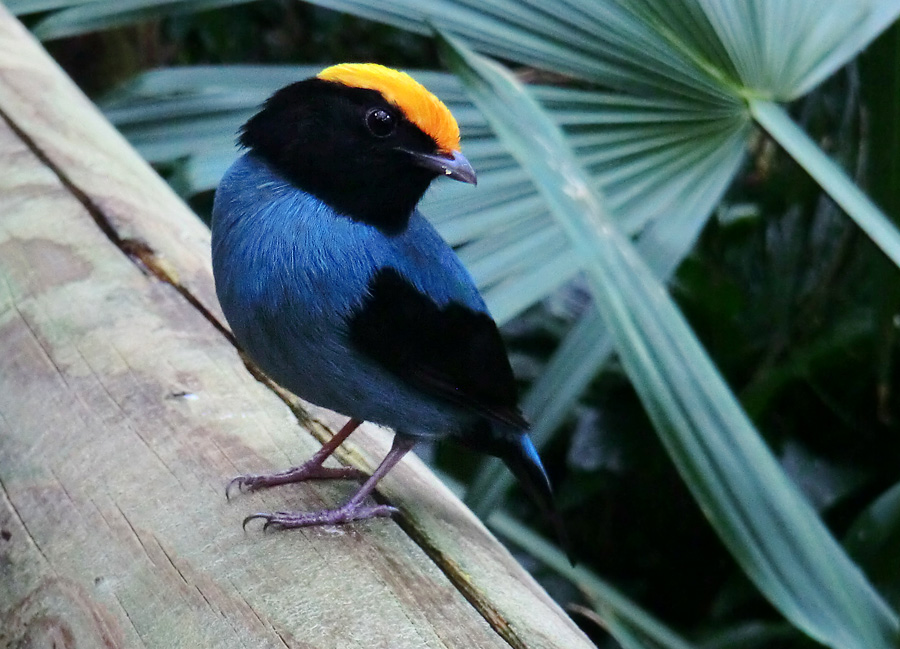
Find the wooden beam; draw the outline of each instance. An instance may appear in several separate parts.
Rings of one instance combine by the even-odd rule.
[[[338,528],[263,533],[252,525],[244,533],[240,520],[253,511],[317,508],[342,502],[355,485],[341,482],[292,485],[224,500],[224,484],[235,474],[280,469],[305,460],[344,418],[294,399],[247,371],[230,339],[214,296],[209,259],[209,232],[83,96],[25,29],[0,5],[0,575],[0,646],[64,645],[74,647],[469,647],[586,648],[592,644],[484,527],[415,457],[404,461],[383,482],[382,494],[405,513],[398,521],[376,520]],[[364,425],[338,458],[369,471],[389,448],[390,432]]]

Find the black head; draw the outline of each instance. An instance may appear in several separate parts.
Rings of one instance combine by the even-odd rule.
[[[240,142],[298,188],[314,195],[347,217],[375,225],[389,232],[403,230],[414,208],[434,178],[441,174],[474,183],[474,172],[458,151],[448,151],[408,117],[407,113],[375,89],[353,86],[316,77],[292,84],[276,92],[242,128]]]

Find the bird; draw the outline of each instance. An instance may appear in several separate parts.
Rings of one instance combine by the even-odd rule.
[[[264,527],[292,528],[341,524],[399,513],[391,504],[367,504],[378,482],[421,440],[448,439],[474,451],[501,458],[563,536],[548,476],[528,433],[529,425],[518,406],[515,380],[499,330],[467,269],[416,206],[432,182],[440,177],[476,185],[476,172],[461,152],[459,126],[447,106],[407,73],[370,62],[335,65],[276,91],[242,127],[237,138],[243,150],[216,188],[212,217],[212,259],[217,296],[238,345],[266,375],[302,399],[350,417],[348,423],[304,464],[278,473],[240,475],[225,489],[251,490],[310,479],[363,478],[355,468],[322,466],[324,461],[365,420],[394,429],[393,445],[381,463],[344,505],[319,511],[256,513],[243,520],[264,519]]]

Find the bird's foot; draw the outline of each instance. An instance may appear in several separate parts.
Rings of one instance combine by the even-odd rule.
[[[351,502],[337,509],[314,512],[291,512],[257,513],[246,517],[243,522],[244,530],[250,520],[259,519],[265,520],[263,527],[264,531],[273,526],[285,529],[316,526],[345,524],[353,521],[379,517],[388,517],[399,512],[398,508],[388,505],[363,506]]]
[[[247,474],[238,476],[232,479],[226,487],[226,498],[230,497],[231,490],[236,487],[239,492],[250,491],[275,486],[314,479],[357,479],[365,477],[364,473],[354,467],[325,467],[311,461],[298,467],[294,467],[282,472],[271,474]]]

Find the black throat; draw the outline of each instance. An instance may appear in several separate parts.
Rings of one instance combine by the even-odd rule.
[[[349,87],[338,83],[312,78],[290,85],[274,94],[243,127],[238,140],[294,186],[317,197],[343,216],[375,226],[390,235],[404,231],[414,209],[435,176],[434,172],[415,165],[406,151],[433,151],[436,145],[433,140],[406,119],[396,107],[389,105],[378,91]],[[389,138],[377,138],[366,129],[366,113],[374,108],[390,111],[398,119],[398,128]]]

